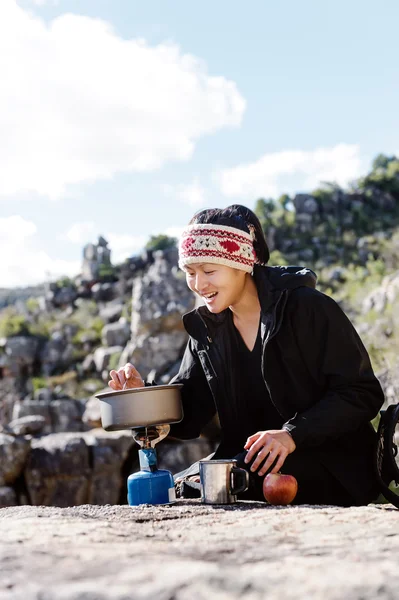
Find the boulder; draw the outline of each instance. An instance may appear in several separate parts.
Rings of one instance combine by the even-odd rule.
[[[92,286],[91,290],[93,299],[97,302],[109,302],[115,298],[115,283],[97,283]]]
[[[25,479],[29,496],[33,505],[58,506],[72,506],[86,503],[89,495],[90,464],[89,451],[82,434],[74,433],[55,433],[31,440],[31,449],[25,469]]]
[[[87,503],[98,504],[118,504],[125,482],[122,473],[123,466],[131,449],[135,443],[129,431],[105,432],[102,428],[82,433],[56,433],[32,440],[30,453],[25,467],[25,477],[28,493],[32,504],[50,506],[74,506]]]
[[[130,337],[130,327],[126,320],[127,319],[121,319],[115,323],[110,323],[104,326],[102,330],[102,345],[107,347],[120,346],[124,346],[128,341]]]
[[[120,363],[123,364],[130,362],[135,366],[143,378],[156,366],[156,373],[163,374],[171,368],[181,356],[187,340],[187,335],[185,331],[176,330],[149,336],[141,336],[137,338],[135,343],[130,342],[126,347],[121,356]]]
[[[45,345],[41,353],[41,358],[44,376],[49,376],[60,370],[62,371],[66,370],[73,361],[74,351],[74,347],[72,343],[68,341],[65,335],[60,331],[55,331],[51,336],[50,340]]]
[[[48,402],[33,400],[28,400],[26,401],[17,403],[14,407],[12,415],[13,420],[19,419],[23,417],[39,416],[44,419],[43,433],[52,433],[52,422],[50,412],[50,403]]]
[[[40,433],[44,430],[46,424],[46,420],[43,416],[37,415],[29,415],[13,420],[8,424],[7,429],[12,434],[17,436],[22,435],[36,435]]]
[[[10,360],[11,367],[18,365],[20,368],[24,366],[31,367],[36,360],[39,347],[39,339],[33,336],[16,336],[7,338],[6,342],[5,351]]]
[[[73,304],[77,298],[77,291],[75,287],[71,286],[63,286],[62,288],[58,288],[55,292],[52,300],[54,307],[62,307],[70,305],[74,305]]]
[[[119,299],[111,302],[106,305],[100,308],[99,315],[101,319],[102,319],[104,323],[113,323],[118,321],[122,315],[124,305]]]
[[[0,486],[12,483],[17,479],[23,470],[30,448],[30,442],[22,437],[16,437],[4,433],[0,433]]]
[[[34,400],[43,402],[48,403],[54,398],[54,393],[52,389],[48,388],[38,388],[34,393]]]
[[[90,451],[92,470],[89,484],[88,499],[88,503],[97,505],[114,504],[118,504],[120,501],[121,492],[125,484],[124,477],[122,477],[122,467],[128,456],[130,450],[135,444],[133,437],[129,431],[106,432],[99,429],[85,434],[85,439]]]
[[[82,431],[82,408],[80,402],[73,399],[57,399],[51,401],[49,405],[51,422],[52,424],[52,432],[56,433],[59,432],[67,432]]]
[[[13,488],[6,486],[0,486],[0,508],[2,508],[12,506],[17,506],[18,504],[16,494]]]
[[[96,368],[96,364],[94,360],[94,355],[92,354],[88,354],[83,361],[82,366],[82,371],[85,373],[90,373],[95,372]]]
[[[104,347],[97,348],[93,354],[93,358],[96,370],[98,373],[102,373],[103,371],[108,369],[109,364],[111,357],[117,354],[121,354],[124,348],[120,346],[111,346],[113,347],[103,348]]]

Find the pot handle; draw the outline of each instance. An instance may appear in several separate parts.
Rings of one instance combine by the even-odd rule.
[[[249,475],[247,471],[241,468],[237,467],[232,467],[230,474],[231,494],[235,495],[239,493],[244,492],[248,489],[249,481]]]

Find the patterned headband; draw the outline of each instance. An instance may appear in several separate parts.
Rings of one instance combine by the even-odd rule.
[[[179,244],[179,266],[182,270],[184,266],[195,263],[211,263],[224,265],[251,273],[256,259],[255,251],[253,247],[254,231],[247,233],[237,228],[228,226],[211,224],[196,224],[188,226],[183,232]]]

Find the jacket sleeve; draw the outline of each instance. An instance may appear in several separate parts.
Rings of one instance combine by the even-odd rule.
[[[203,429],[215,415],[216,409],[213,397],[200,363],[198,357],[193,348],[193,343],[191,337],[187,344],[180,368],[178,373],[170,382],[170,384],[183,384],[181,391],[184,417],[181,422],[171,425],[170,436],[182,439],[192,439],[198,437]]]
[[[298,299],[291,314],[293,335],[308,368],[313,377],[325,390],[321,399],[304,412],[298,413],[282,427],[292,435],[297,447],[315,446],[332,440],[357,429],[374,418],[385,400],[380,383],[374,374],[368,354],[359,336],[349,319],[334,300],[318,291]]]

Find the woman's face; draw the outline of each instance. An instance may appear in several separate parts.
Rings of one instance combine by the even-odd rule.
[[[194,292],[201,296],[210,312],[218,314],[230,306],[233,306],[239,302],[244,291],[246,280],[246,272],[223,265],[208,263],[196,263],[185,266],[187,286]]]

